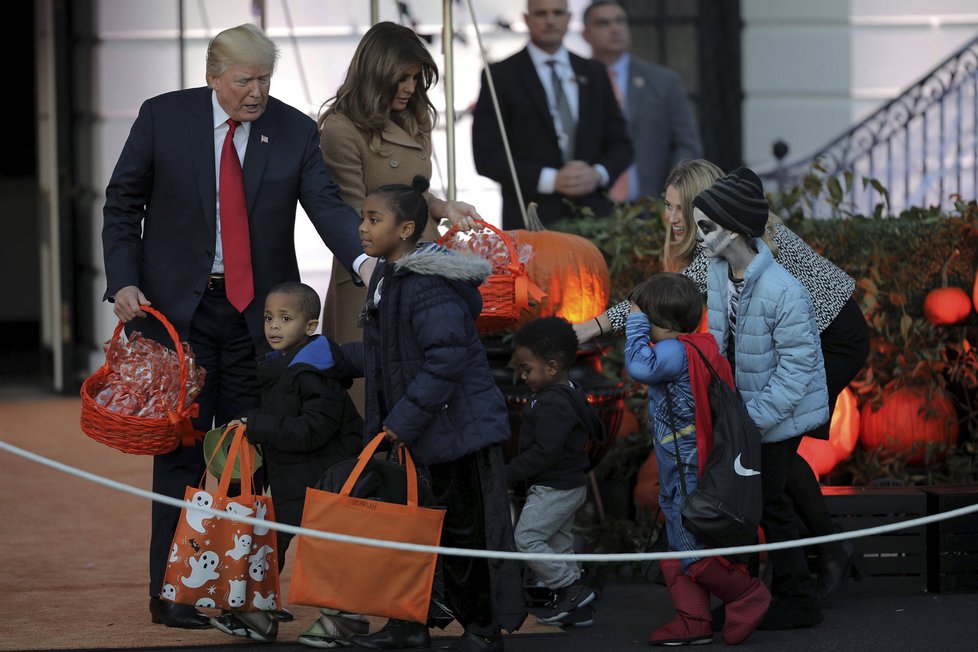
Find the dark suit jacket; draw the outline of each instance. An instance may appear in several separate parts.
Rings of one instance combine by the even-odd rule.
[[[556,132],[544,89],[527,50],[523,49],[514,55],[490,66],[524,201],[538,203],[538,214],[544,223],[552,222],[573,213],[564,203],[566,198],[559,194],[541,195],[536,191],[541,170],[547,167],[559,169],[563,163]],[[633,151],[626,124],[615,99],[608,75],[603,65],[570,53],[570,62],[579,82],[579,110],[574,157],[592,165],[601,164],[606,168],[612,181],[631,164]],[[506,230],[524,227],[484,71],[481,92],[474,111],[472,133],[474,159],[477,172],[502,184],[503,225]],[[590,195],[573,201],[579,206],[592,208],[597,216],[608,216],[612,207],[603,187]]]
[[[205,290],[215,255],[216,223],[215,147],[211,89],[206,87],[166,93],[143,102],[107,187],[102,235],[107,282],[105,300],[127,285],[139,286],[149,301],[175,326],[182,339],[187,338],[190,321]],[[294,244],[296,205],[300,203],[329,249],[348,269],[362,250],[358,237],[359,215],[340,198],[338,187],[331,180],[323,162],[316,124],[310,117],[270,96],[264,114],[252,123],[243,169],[248,209],[255,298],[244,313],[257,350],[266,349],[262,320],[265,295],[276,283],[300,279]],[[171,340],[152,318],[132,322],[132,327],[166,343]]]
[[[702,158],[702,145],[695,120],[679,74],[669,69],[632,56],[629,63],[629,82],[626,96],[629,130],[635,146],[635,156],[640,194],[657,197],[663,192],[665,181],[674,166],[682,160]]]

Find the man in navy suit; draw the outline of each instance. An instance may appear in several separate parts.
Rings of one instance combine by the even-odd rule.
[[[528,0],[525,18],[531,40],[525,49],[490,67],[513,160],[524,203],[537,202],[540,219],[545,223],[568,217],[585,207],[599,217],[606,216],[613,210],[606,188],[630,165],[633,155],[631,139],[604,66],[571,53],[562,44],[570,19],[566,0]],[[484,71],[481,92],[473,114],[473,153],[477,172],[502,184],[503,222],[504,229],[524,228],[522,214]]]
[[[207,86],[162,94],[143,102],[107,187],[102,234],[107,284],[104,299],[114,302],[114,312],[129,328],[168,344],[171,338],[139,308],[149,304],[163,313],[196,354],[196,363],[207,371],[194,426],[203,432],[257,407],[261,397],[256,371],[256,355],[267,350],[263,330],[264,299],[269,289],[283,281],[300,280],[293,237],[298,201],[333,254],[352,269],[362,252],[358,237],[359,215],[342,200],[324,165],[314,120],[267,94],[279,52],[275,44],[253,25],[247,24],[218,33],[207,48]],[[167,559],[180,510],[154,502],[150,551],[150,609],[153,621],[173,627],[210,627],[209,618],[193,608],[159,599]],[[154,458],[153,491],[182,499],[186,485],[197,485],[205,471],[200,442]],[[241,218],[234,229],[225,222],[233,213]],[[224,194],[237,187],[238,202]]]
[[[614,0],[595,0],[584,12],[584,39],[592,46],[592,56],[606,66],[610,75],[618,84],[629,129],[636,151],[635,159],[624,180],[612,188],[622,188],[622,196],[615,198],[621,201],[633,201],[642,196],[658,197],[664,190],[665,181],[674,166],[682,160],[702,158],[702,146],[697,126],[679,75],[670,69],[648,62],[630,54],[630,31],[625,10]]]

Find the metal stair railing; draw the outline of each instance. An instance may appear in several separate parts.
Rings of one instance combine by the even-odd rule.
[[[817,161],[824,170],[819,176],[841,178],[849,171],[854,179],[843,202],[845,212],[870,216],[884,199],[875,184],[860,182],[860,178],[877,180],[890,194],[884,214],[896,214],[912,206],[936,206],[951,210],[956,195],[968,201],[978,196],[978,41],[976,37],[891,101],[813,154],[784,165],[779,164],[757,171],[771,189],[777,188],[783,192],[799,186]],[[812,210],[816,216],[827,216],[833,212],[824,200],[813,205]],[[775,149],[783,151],[783,143],[777,143]]]

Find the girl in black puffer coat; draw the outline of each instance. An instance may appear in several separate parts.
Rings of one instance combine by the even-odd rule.
[[[505,401],[493,378],[474,322],[483,308],[479,287],[491,271],[488,261],[417,241],[427,222],[428,210],[422,193],[427,189],[427,179],[416,177],[413,187],[398,185],[381,186],[364,200],[360,233],[366,254],[380,258],[369,285],[361,322],[364,328],[364,342],[343,346],[351,367],[361,365],[366,381],[365,419],[368,438],[383,430],[393,445],[406,445],[416,462],[428,468],[436,504],[446,506],[442,545],[481,549],[514,550],[512,526],[500,444],[511,437]],[[511,631],[519,627],[526,615],[518,564],[452,556],[442,558],[447,602],[466,632],[456,649],[502,650],[501,628]],[[428,635],[423,623],[393,623],[362,641],[353,638],[354,646],[378,649],[393,647],[425,647]]]

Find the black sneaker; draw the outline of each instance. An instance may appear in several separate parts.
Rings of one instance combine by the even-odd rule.
[[[559,621],[567,616],[572,612],[591,603],[596,597],[594,591],[585,585],[576,583],[558,591],[558,598],[553,608],[541,614],[538,618],[538,622],[542,624],[559,624]]]
[[[585,628],[593,625],[594,609],[593,605],[589,604],[582,607],[577,608],[555,623],[565,629],[574,627]]]

